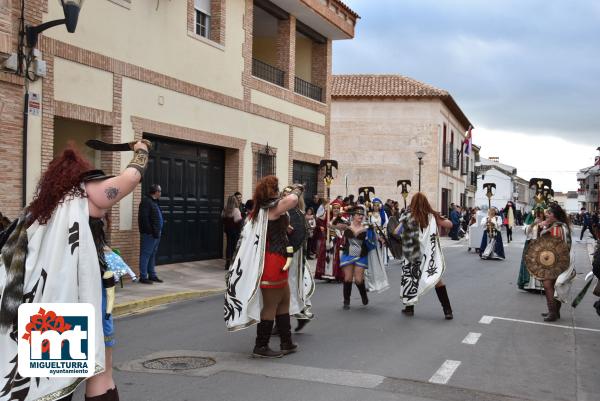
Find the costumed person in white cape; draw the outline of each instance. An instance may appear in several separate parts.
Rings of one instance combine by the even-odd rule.
[[[569,267],[556,278],[542,280],[548,308],[548,313],[542,313],[545,322],[550,322],[555,321],[560,318],[560,311],[562,303],[568,303],[572,282],[576,275],[574,267],[575,261],[575,254],[572,245],[572,233],[567,214],[558,203],[553,202],[549,204],[545,212],[545,218],[542,222],[539,218],[533,223],[538,225],[539,234],[539,238],[549,236],[553,238],[558,238],[566,243],[569,254]],[[532,239],[530,247],[532,247],[537,239]]]
[[[491,259],[500,260],[504,260],[505,256],[501,232],[502,222],[501,217],[497,215],[497,209],[493,207],[488,210],[488,216],[482,220],[480,224],[485,228],[480,247],[480,258],[486,260]]]
[[[134,158],[119,176],[106,176],[101,170],[95,170],[75,149],[69,148],[51,162],[39,182],[34,199],[10,229],[12,230],[5,243],[0,245],[1,254],[0,263],[0,400],[70,400],[73,392],[86,377],[23,378],[18,374],[17,343],[17,314],[19,305],[26,303],[91,303],[95,310],[95,350],[95,375],[86,380],[85,399],[92,401],[112,401],[120,399],[112,375],[112,307],[114,300],[114,279],[104,257],[103,219],[108,209],[134,190],[139,183],[147,164],[150,142],[144,141],[133,144]]]
[[[292,263],[294,253],[288,238],[289,216],[287,212],[296,207],[304,188],[300,185],[294,185],[291,194],[280,199],[277,176],[268,176],[261,179],[257,185],[253,197],[254,207],[242,231],[236,254],[227,274],[226,281],[227,288],[224,301],[224,320],[229,331],[236,331],[257,324],[257,333],[253,357],[276,358],[297,351],[298,345],[292,342],[290,316],[290,298],[289,269]],[[269,343],[275,320],[276,320],[281,339],[280,350],[271,350]],[[298,285],[304,284],[298,280]]]
[[[367,305],[369,301],[367,293],[367,288],[371,291],[383,292],[389,288],[387,274],[381,260],[381,256],[377,251],[377,238],[372,225],[362,224],[366,214],[364,206],[358,205],[347,211],[351,216],[350,226],[344,230],[345,241],[342,252],[340,265],[344,272],[343,297],[343,308],[346,310],[350,309],[350,302],[353,280],[359,291],[363,305]]]
[[[412,198],[408,212],[401,216],[400,221],[396,234],[401,235],[403,259],[401,289],[400,296],[405,307],[402,311],[406,316],[414,316],[414,306],[424,294],[434,287],[439,300],[442,306],[446,320],[453,319],[453,314],[446,287],[442,280],[442,276],[445,270],[445,263],[439,240],[438,226],[448,229],[452,228],[452,222],[444,218],[432,209],[425,195],[418,191]]]
[[[315,290],[315,283],[308,264],[304,250],[308,237],[309,227],[305,217],[305,205],[304,198],[300,196],[297,206],[289,210],[288,214],[290,218],[290,225],[288,229],[288,237],[290,244],[294,250],[293,257],[289,269],[290,305],[289,315],[294,316],[299,322],[294,332],[300,332],[308,322],[315,317],[311,310],[312,304],[310,300]],[[293,193],[294,187],[288,186],[282,191],[282,198]],[[272,334],[280,334],[277,325]]]
[[[381,262],[384,266],[388,264],[388,256],[387,252],[388,248],[386,244],[388,239],[385,235],[389,218],[383,208],[383,204],[380,198],[374,197],[372,203],[373,210],[369,215],[369,223],[374,226],[376,236],[378,240],[377,245],[377,249]]]

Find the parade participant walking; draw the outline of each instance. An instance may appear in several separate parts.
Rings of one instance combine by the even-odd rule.
[[[357,206],[348,211],[351,215],[351,222],[348,228],[344,232],[345,242],[340,264],[344,273],[343,296],[343,306],[346,310],[350,308],[350,300],[353,280],[359,290],[363,305],[367,305],[369,301],[366,288],[364,281],[364,270],[368,268],[368,257],[367,234],[368,226],[362,224],[366,213],[363,207]]]
[[[388,223],[389,218],[383,207],[381,200],[378,198],[373,198],[372,205],[373,211],[369,215],[369,222],[375,229],[375,235],[377,239],[376,246],[377,244],[377,255],[380,259],[380,263],[387,266],[388,259],[386,242],[387,244],[387,238],[385,234],[386,227]]]
[[[445,263],[439,240],[439,233],[438,226],[446,229],[452,228],[452,222],[433,210],[424,194],[418,191],[413,197],[410,204],[410,211],[402,216],[396,232],[400,234],[402,238],[403,260],[401,288],[401,298],[405,307],[402,311],[406,316],[414,316],[414,305],[418,303],[419,299],[433,287],[443,308],[444,315],[447,320],[453,319],[453,314],[446,287],[441,278],[445,269]]]
[[[504,215],[503,224],[506,228],[507,236],[507,243],[510,243],[512,240],[512,231],[515,224],[516,209],[513,203],[510,200],[506,205],[504,209]]]
[[[282,322],[289,324],[289,315],[293,316],[299,321],[295,331],[299,332],[314,316],[311,310],[312,304],[310,300],[315,290],[315,285],[313,277],[307,262],[305,251],[305,247],[308,237],[308,233],[310,228],[305,217],[305,206],[303,197],[300,197],[297,206],[288,211],[290,223],[287,230],[289,243],[293,250],[293,257],[289,269],[290,306],[288,316],[276,316],[276,327],[273,332],[282,335],[282,342],[286,342],[286,331],[284,326],[279,332],[279,324]],[[282,197],[292,194],[295,187],[289,186],[282,191]],[[287,331],[289,335],[289,327]]]
[[[543,203],[537,205],[526,218],[524,223],[526,227],[524,227],[526,238],[522,254],[522,256],[517,283],[519,289],[531,292],[539,292],[544,290],[543,283],[530,274],[526,267],[526,255],[531,241],[539,237],[539,222],[543,221],[544,217],[545,204]]]
[[[538,242],[543,238],[556,238],[564,242],[566,245],[564,252],[568,254],[560,256],[570,259],[568,268],[556,277],[542,280],[548,308],[548,313],[542,313],[545,322],[550,322],[555,321],[560,318],[560,312],[561,304],[568,302],[568,297],[572,282],[576,274],[574,268],[574,253],[572,249],[572,240],[570,223],[565,211],[556,203],[551,203],[545,212],[545,218],[543,221],[538,218],[534,224],[538,225],[539,235],[539,239],[533,240]],[[534,246],[534,241],[530,246]],[[532,266],[527,266],[531,270]]]
[[[104,254],[104,217],[107,210],[133,191],[142,178],[148,159],[149,141],[134,144],[134,158],[119,176],[106,176],[101,170],[95,170],[74,148],[69,148],[50,162],[46,171],[40,179],[34,199],[19,218],[5,244],[0,244],[2,255],[0,262],[0,287],[2,294],[0,311],[0,399],[15,400],[33,399],[40,400],[70,400],[75,389],[85,378],[65,377],[37,380],[21,377],[17,372],[17,344],[16,339],[18,306],[24,303],[91,303],[95,310],[95,331],[89,334],[96,336],[95,349],[90,350],[95,356],[97,374],[86,381],[85,399],[92,401],[111,401],[120,399],[112,375],[112,323],[111,306],[114,300],[114,273],[108,270]]]
[[[306,211],[305,217],[309,228],[308,235],[306,250],[307,250],[307,259],[314,259],[316,254],[316,250],[314,238],[315,231],[317,228],[317,224],[313,209],[309,206]]]
[[[321,227],[325,226],[324,233],[324,237],[320,244],[315,273],[315,279],[343,281],[344,277],[344,273],[340,266],[340,254],[343,241],[343,234],[350,222],[344,218],[341,213],[342,207],[342,202],[335,200],[331,203],[331,211],[325,215],[325,220],[322,220]]]
[[[349,211],[351,218],[351,223],[345,230],[343,235],[345,240],[340,265],[344,272],[343,299],[343,306],[345,310],[350,309],[350,299],[352,291],[352,283],[354,282],[359,291],[363,305],[367,305],[369,301],[367,293],[367,287],[371,290],[381,292],[386,290],[389,286],[386,273],[376,253],[377,245],[376,235],[372,226],[363,224],[366,212],[364,206],[357,205]],[[365,273],[368,268],[369,272]],[[367,279],[368,283],[364,283]]]
[[[221,213],[221,217],[223,224],[223,229],[226,236],[226,254],[225,269],[228,269],[229,266],[239,239],[243,222],[243,218],[239,206],[239,199],[235,194],[228,197],[226,206]]]
[[[497,210],[491,207],[488,211],[488,216],[482,220],[480,224],[485,228],[480,247],[480,258],[486,260],[490,259],[501,260],[505,260],[505,255],[503,245],[501,232],[500,230],[502,226],[502,219],[497,214]]]
[[[268,176],[261,179],[257,185],[253,196],[254,207],[242,232],[236,256],[229,269],[227,276],[227,290],[225,295],[224,318],[228,330],[235,331],[257,324],[257,336],[253,356],[273,358],[296,351],[297,345],[292,342],[290,319],[290,291],[288,270],[293,260],[293,249],[290,245],[287,231],[289,224],[288,210],[296,207],[303,192],[302,185],[295,185],[292,193],[282,198],[279,197],[278,178],[274,176]],[[275,351],[268,347],[275,319],[277,319],[281,340],[280,351]]]

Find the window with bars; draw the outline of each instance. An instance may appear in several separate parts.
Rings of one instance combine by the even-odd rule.
[[[256,175],[257,181],[266,176],[275,175],[275,169],[276,155],[272,152],[268,146],[263,150],[258,152],[256,156],[257,156],[257,166]]]
[[[200,36],[210,39],[210,30],[211,8],[211,0],[195,0],[194,4],[195,6],[195,33]]]

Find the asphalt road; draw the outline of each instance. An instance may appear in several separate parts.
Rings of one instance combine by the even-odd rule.
[[[383,294],[370,294],[371,303],[366,307],[361,306],[358,291],[354,288],[351,311],[342,311],[342,287],[336,284],[319,283],[313,299],[313,307],[316,317],[295,340],[301,346],[299,352],[277,360],[259,360],[248,358],[254,344],[255,328],[229,334],[224,327],[222,295],[167,306],[145,313],[118,319],[116,325],[118,345],[115,350],[115,374],[122,400],[211,400],[279,400],[487,400],[491,401],[527,399],[548,401],[561,400],[575,401],[600,400],[600,381],[597,374],[600,357],[600,319],[591,306],[595,299],[590,292],[577,309],[562,306],[562,318],[554,325],[541,324],[540,312],[545,311],[545,297],[517,290],[516,283],[524,237],[517,231],[514,242],[506,246],[507,259],[503,261],[482,261],[461,242],[444,249],[448,269],[444,277],[454,312],[454,320],[446,322],[434,291],[427,294],[415,308],[415,317],[402,316],[399,295],[400,270],[393,264],[389,270],[391,288]],[[169,371],[145,369],[142,361],[165,356],[196,356],[213,358],[217,363],[209,368]],[[576,242],[578,275],[573,293],[582,287],[583,275],[591,269],[585,244]]]

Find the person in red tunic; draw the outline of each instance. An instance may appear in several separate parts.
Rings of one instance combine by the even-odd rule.
[[[288,282],[288,270],[283,268],[287,262],[289,241],[288,236],[289,219],[288,210],[295,208],[304,189],[300,184],[295,184],[290,194],[280,198],[278,183],[278,178],[274,176],[266,176],[257,184],[254,195],[254,208],[250,215],[250,221],[256,221],[260,209],[267,209],[268,216],[267,235],[263,269],[260,281],[260,288],[263,302],[260,317],[261,321],[257,326],[257,336],[253,356],[258,357],[275,358],[297,351],[298,345],[292,342],[289,310],[290,306],[290,290]],[[276,320],[281,340],[280,352],[270,349],[268,343]]]
[[[343,281],[344,274],[340,267],[340,253],[342,244],[344,240],[343,235],[343,231],[348,227],[349,222],[341,216],[342,206],[342,202],[336,199],[331,203],[330,210],[325,214],[324,219],[318,219],[317,222],[318,229],[322,230],[323,234],[323,239],[320,244],[315,274],[315,278],[330,281],[335,280],[339,282]]]

